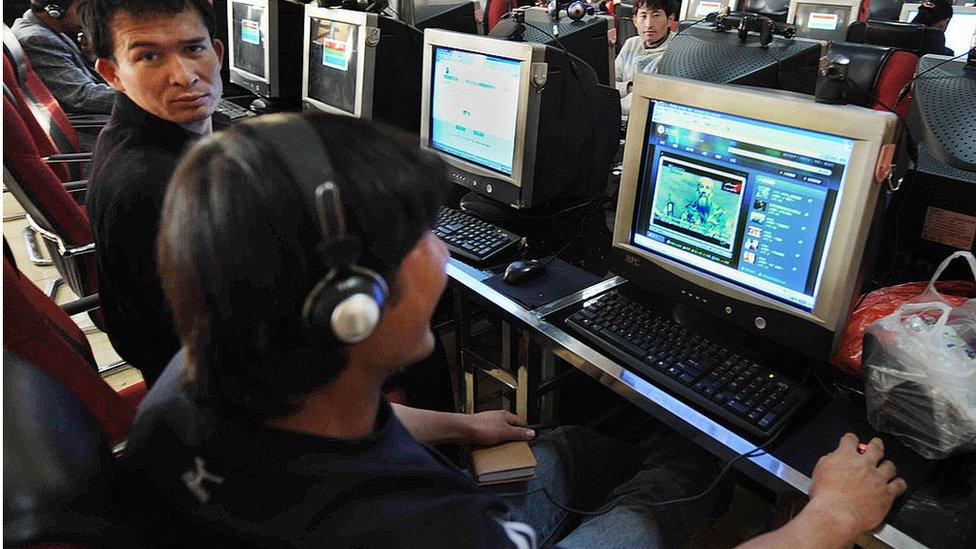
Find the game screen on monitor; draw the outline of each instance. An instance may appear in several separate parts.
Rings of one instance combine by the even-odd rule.
[[[521,80],[521,62],[517,60],[437,46],[433,53],[430,132],[431,146],[437,150],[506,175],[512,175]]]
[[[237,2],[232,2],[232,39],[234,58],[234,68],[245,71],[260,78],[267,78],[267,72],[265,64],[265,49],[267,42],[267,20],[265,7]]]
[[[813,310],[823,268],[823,255],[829,241],[835,209],[855,141],[849,139],[661,101],[652,101],[638,192],[631,243],[640,248],[807,311]]]
[[[794,22],[801,36],[806,38],[829,41],[834,40],[844,40],[850,21],[850,8],[843,6],[802,3],[797,5]]]
[[[310,42],[308,50],[308,97],[351,114],[355,114],[357,87],[357,80],[360,69],[358,62],[358,42],[360,26],[322,18],[312,17],[310,21]]]

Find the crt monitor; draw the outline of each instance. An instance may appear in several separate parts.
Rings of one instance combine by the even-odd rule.
[[[525,14],[525,26],[521,28],[512,17],[502,18],[491,31],[489,36],[507,39],[518,39],[521,32],[521,39],[528,42],[564,47],[572,54],[581,59],[596,70],[600,83],[612,86],[616,78],[614,73],[616,50],[609,42],[607,33],[614,27],[612,18],[601,15],[588,15],[579,21],[573,21],[563,11],[560,17],[558,44],[552,33],[553,24],[545,8],[528,8]]]
[[[465,2],[437,3],[433,2],[417,3],[415,7],[415,19],[414,26],[422,31],[428,28],[433,28],[478,35],[478,28],[476,16],[476,6],[474,2]]]
[[[679,21],[684,21],[691,20],[695,21],[704,19],[709,14],[722,11],[726,7],[733,11],[736,9],[736,0],[682,0],[678,18]]]
[[[845,41],[848,27],[851,23],[857,20],[861,0],[791,0],[787,18],[787,22],[796,26],[798,37],[828,42],[833,41]]]
[[[422,33],[404,23],[378,14],[307,5],[305,9],[304,46],[301,95],[303,106],[334,113],[381,121],[411,132],[417,133],[420,116],[420,84]]]
[[[297,99],[300,85],[300,60],[303,5],[286,0],[227,0],[227,7],[229,80],[256,94],[268,98]]]
[[[628,279],[676,297],[681,302],[796,351],[821,359],[828,357],[843,331],[846,315],[859,286],[859,277],[871,225],[883,190],[875,168],[892,147],[897,119],[894,114],[851,106],[825,105],[795,94],[691,81],[656,75],[639,75],[635,85],[613,240],[614,248],[624,254],[620,273]]]
[[[777,37],[766,47],[761,46],[758,34],[751,33],[745,42],[741,42],[736,31],[715,31],[711,26],[699,24],[687,28],[673,38],[657,67],[657,73],[672,76],[715,83],[737,84],[799,92],[812,95],[815,91],[821,53],[821,43],[801,39],[787,40]]]
[[[953,51],[955,55],[960,55],[972,48],[974,36],[976,36],[976,7],[953,6],[953,15],[945,31],[945,46]],[[899,20],[903,22],[910,22],[917,16],[919,4],[907,3],[903,4]]]
[[[602,195],[619,139],[619,96],[615,89],[598,84],[594,70],[560,50],[531,42],[516,42],[429,29],[425,33],[421,134],[421,145],[445,159],[451,180],[496,204],[501,212],[534,208],[540,211],[553,204]]]

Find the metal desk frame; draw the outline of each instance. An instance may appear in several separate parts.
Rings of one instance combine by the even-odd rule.
[[[755,444],[741,437],[692,407],[635,374],[594,348],[546,320],[547,315],[578,302],[588,299],[624,282],[621,277],[614,277],[532,311],[486,285],[484,281],[490,274],[452,258],[446,267],[457,297],[459,348],[466,333],[467,312],[462,301],[473,300],[503,315],[504,359],[516,361],[517,380],[508,373],[503,382],[516,391],[516,409],[521,417],[534,421],[529,405],[537,395],[533,394],[542,366],[536,367],[530,361],[533,355],[540,355],[552,367],[552,355],[557,356],[719,457],[727,459],[754,450]],[[740,470],[777,493],[808,494],[812,479],[769,454],[761,455],[741,460]],[[867,539],[859,540],[861,546],[873,546],[879,542],[892,547],[904,548],[925,547],[911,537],[885,523]],[[465,377],[465,408],[473,412],[476,379],[473,362],[462,360],[461,366]],[[532,344],[540,347],[541,353],[531,353]],[[512,341],[517,341],[517,349],[511,347]]]

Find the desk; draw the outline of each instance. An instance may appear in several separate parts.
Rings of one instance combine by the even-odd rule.
[[[727,459],[754,449],[756,444],[744,438],[687,404],[628,370],[593,347],[548,320],[548,316],[563,308],[587,299],[626,282],[618,277],[609,278],[580,292],[532,310],[487,286],[484,282],[491,274],[452,258],[448,263],[447,272],[457,299],[471,300],[499,315],[517,335],[524,346],[517,366],[521,380],[529,383],[553,356],[560,358],[720,458]],[[809,477],[776,456],[778,448],[774,444],[770,454],[741,460],[740,470],[776,493],[789,497],[808,494],[811,482]],[[874,539],[863,539],[861,545],[869,546],[879,542],[894,547],[909,547],[942,546],[937,532],[921,531],[911,535],[888,523],[872,534]],[[533,397],[531,387],[519,383],[517,401],[520,407],[519,413],[534,419],[527,408]],[[528,342],[539,347],[540,353],[524,352]],[[537,365],[530,362],[533,355],[549,356]],[[464,317],[459,319],[459,334],[464,330]],[[473,395],[469,386],[466,398],[469,406]],[[897,513],[892,523],[901,522]],[[932,525],[930,530],[938,530],[941,525]],[[968,494],[970,502],[976,494]]]

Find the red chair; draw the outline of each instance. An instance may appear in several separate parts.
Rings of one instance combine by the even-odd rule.
[[[29,135],[27,127],[8,98],[4,97],[3,121],[4,133],[3,147],[4,157],[5,181],[9,189],[25,209],[30,230],[41,236],[46,245],[53,263],[65,281],[79,297],[97,293],[95,245],[87,213],[70,194],[84,185],[63,184],[49,166],[43,162]],[[36,247],[32,233],[27,250]],[[100,314],[92,317],[101,326]]]
[[[54,151],[65,155],[85,153],[85,149],[75,129],[83,128],[98,129],[107,122],[108,117],[101,115],[87,115],[69,116],[62,108],[45,84],[32,68],[29,59],[11,30],[4,25],[3,37],[4,47],[4,83],[15,99],[15,104],[24,119],[33,118],[37,126],[43,133],[39,136],[36,131],[32,131],[39,149],[44,150],[40,142],[47,139]],[[84,175],[79,164],[67,166],[70,179],[79,179]],[[76,158],[81,161],[90,161],[90,153]],[[8,70],[7,63],[11,64]]]
[[[89,343],[80,329],[64,311],[18,271],[7,249],[5,250],[3,278],[4,296],[3,303],[4,315],[3,348],[13,352],[63,381],[91,412],[114,446],[124,441],[133,421],[136,407],[145,392],[144,382],[128,388],[125,395],[116,392],[103,380],[98,372]]]
[[[910,101],[910,96],[903,97],[899,102],[899,96],[906,85],[913,78],[919,58],[915,54],[889,47],[861,43],[841,42],[833,42],[828,45],[826,56],[841,55],[850,59],[848,79],[852,84],[848,99],[850,103],[879,110],[893,110],[902,117],[906,117]]]
[[[517,0],[487,0],[484,10],[484,14],[485,34],[487,35],[502,18],[508,13],[519,6]]]

